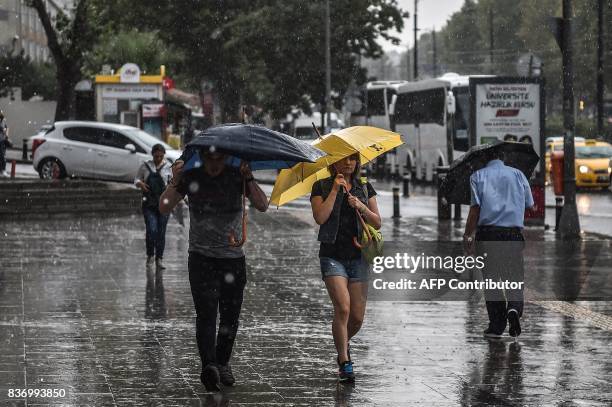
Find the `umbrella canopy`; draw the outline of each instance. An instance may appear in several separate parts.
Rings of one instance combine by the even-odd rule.
[[[220,126],[212,127],[198,134],[198,136],[185,146],[184,161],[194,161],[201,164],[198,152],[203,149],[219,152],[232,156],[228,160],[228,164],[238,166],[241,160],[248,161],[252,170],[289,168],[300,162],[314,162],[325,155],[322,151],[305,142],[282,133],[271,130],[262,126],[243,124],[226,124]],[[200,165],[186,165],[185,169],[194,168]]]
[[[353,126],[324,136],[320,139],[313,142],[312,145],[324,151],[327,155],[318,159],[315,163],[300,163],[289,169],[282,170],[276,180],[270,201],[274,205],[280,206],[297,198],[311,192],[312,185],[318,180],[326,178],[331,175],[327,169],[332,164],[355,153],[360,153],[360,160],[362,165],[403,143],[399,134],[379,128],[367,126]]]
[[[523,172],[527,179],[530,178],[540,159],[530,143],[499,141],[492,144],[488,144],[478,145],[471,148],[463,155],[451,163],[448,173],[441,183],[440,191],[449,203],[470,205],[470,176],[475,172],[484,167],[495,156],[497,151],[502,151],[504,154],[504,163],[509,166],[516,168]]]

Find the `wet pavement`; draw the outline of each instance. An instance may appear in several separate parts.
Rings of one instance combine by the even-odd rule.
[[[544,301],[536,299],[527,301],[520,340],[485,341],[481,335],[487,319],[483,301],[477,297],[467,301],[369,301],[363,328],[350,347],[358,379],[354,386],[337,384],[331,328],[332,309],[320,277],[317,256],[316,231],[309,211],[300,200],[287,208],[271,209],[265,214],[251,212],[249,240],[247,244],[248,281],[239,333],[232,362],[238,384],[215,395],[207,393],[199,381],[200,364],[195,341],[193,307],[186,268],[187,232],[172,219],[167,229],[166,269],[163,273],[147,272],[144,265],[144,225],[140,216],[44,220],[33,222],[4,221],[0,226],[0,405],[147,405],[170,406],[200,405],[323,406],[521,406],[525,405],[612,406],[612,362],[608,356],[612,342],[612,301]],[[384,238],[410,246],[428,240],[457,240],[463,231],[451,223],[440,224],[423,214],[428,207],[414,204],[399,222],[385,218]],[[542,274],[543,284],[553,284],[563,248],[526,254],[529,271]],[[52,389],[65,391],[65,398],[9,397],[9,389]],[[529,231],[529,239],[554,242],[554,232]],[[610,242],[603,241],[604,267],[610,267]],[[612,280],[604,278],[596,283],[612,286]]]

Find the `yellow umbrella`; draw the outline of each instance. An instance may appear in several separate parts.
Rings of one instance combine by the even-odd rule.
[[[318,180],[331,176],[327,168],[332,164],[342,159],[358,152],[360,156],[360,160],[362,165],[403,143],[399,134],[379,128],[367,126],[354,126],[326,135],[311,144],[328,154],[313,163],[300,163],[289,169],[282,170],[276,180],[270,201],[270,203],[280,206],[311,192],[312,185]]]

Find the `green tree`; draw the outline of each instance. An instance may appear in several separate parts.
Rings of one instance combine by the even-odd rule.
[[[47,42],[56,67],[57,93],[57,104],[55,116],[55,120],[62,120],[73,118],[75,113],[75,86],[82,78],[82,69],[90,51],[97,43],[100,32],[99,8],[92,0],[75,0],[74,6],[70,16],[61,11],[53,18],[49,14],[44,0],[29,0],[28,4],[36,10],[47,38]]]
[[[441,56],[442,63],[451,71],[466,74],[482,73],[485,69],[485,47],[480,26],[482,23],[477,5],[473,0],[466,0],[461,9],[457,12],[452,14],[447,23],[446,27],[441,31],[439,36],[443,43],[443,47],[444,51]]]
[[[311,102],[320,103],[324,98],[324,0],[309,2],[294,0],[236,0],[232,2],[175,0],[159,0],[155,7],[132,5],[131,11],[116,18],[124,25],[135,26],[142,30],[157,30],[168,46],[179,50],[185,58],[178,68],[183,74],[191,76],[197,83],[212,82],[219,98],[223,114],[222,120],[236,119],[239,104],[256,104],[280,118],[296,104],[308,108]],[[379,57],[383,52],[376,40],[380,38],[390,39],[389,29],[402,29],[402,12],[398,9],[396,0],[337,0],[331,2],[332,40],[332,85],[337,101],[352,79],[358,77],[364,80],[366,75],[358,66],[358,56]],[[114,0],[115,4],[122,4],[125,0]]]

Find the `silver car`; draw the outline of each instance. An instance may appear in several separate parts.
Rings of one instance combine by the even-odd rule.
[[[166,160],[173,162],[180,157],[181,152],[140,129],[129,126],[109,123],[78,121],[61,121],[54,124],[52,129],[48,130],[44,135],[36,136],[33,145],[33,166],[42,179],[63,178],[68,176],[132,182],[141,164],[151,158],[151,149],[156,144],[162,144],[166,150]]]

